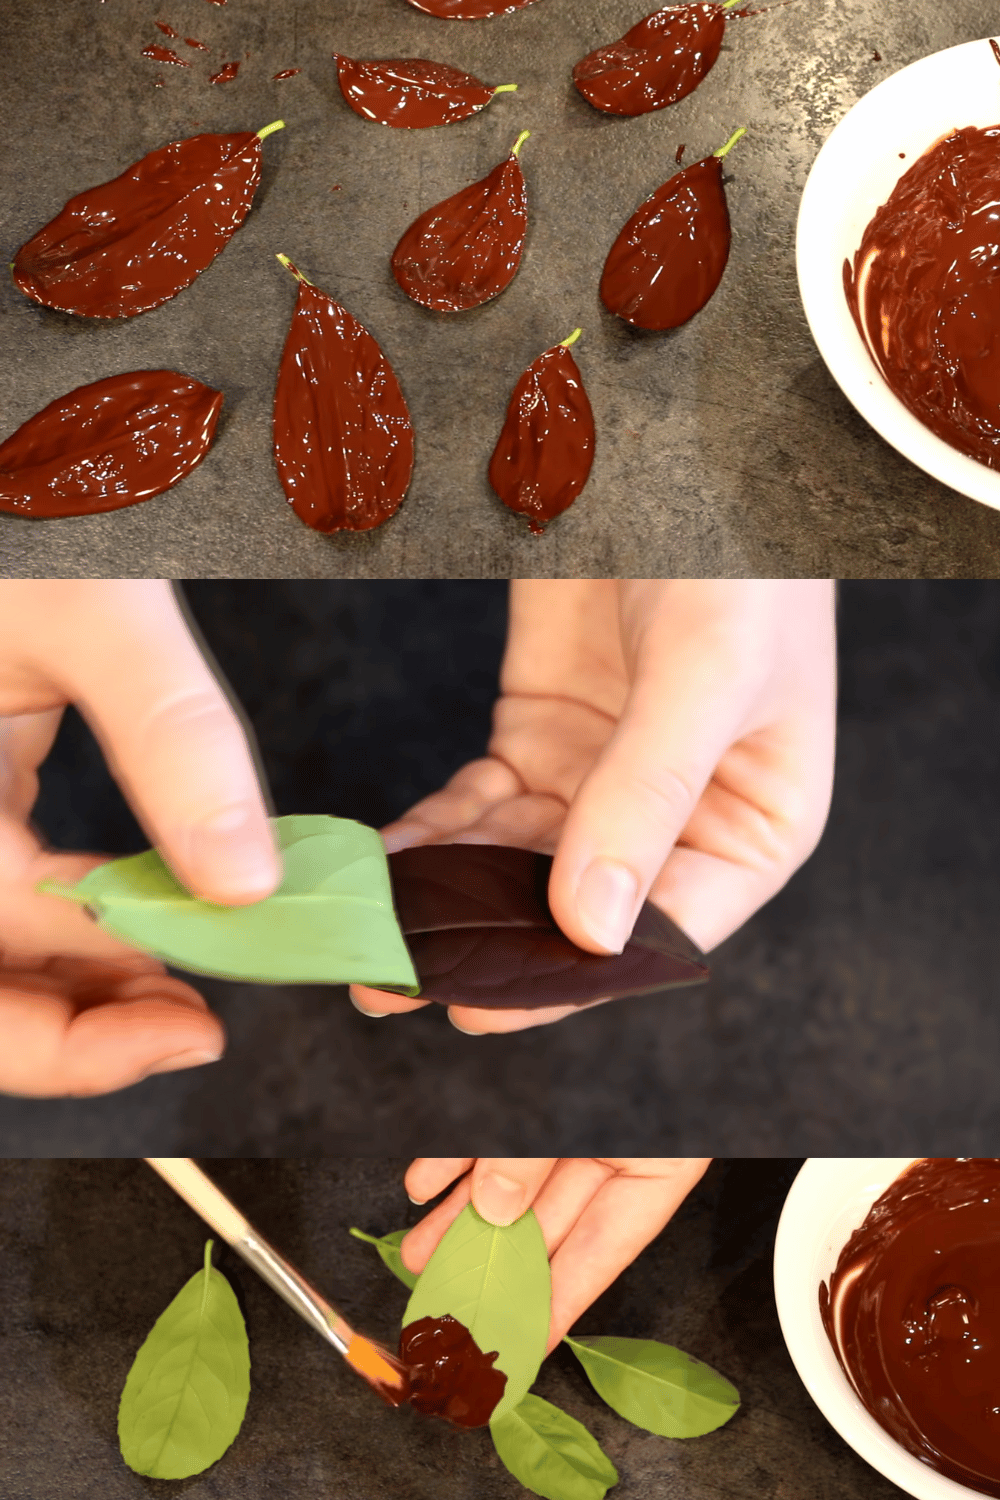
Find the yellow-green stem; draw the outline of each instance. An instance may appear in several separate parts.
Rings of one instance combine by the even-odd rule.
[[[517,91],[519,85],[515,84],[509,84],[495,87],[493,91],[495,95],[504,92]]]
[[[285,254],[277,253],[276,257],[283,266],[292,273],[299,282],[309,286],[314,285],[297,268]]]
[[[560,346],[567,349],[571,348],[580,337],[582,333],[582,328],[577,328],[567,339],[561,342]]]
[[[733,134],[724,146],[715,151],[713,155],[720,159],[724,158],[740,138],[747,133],[745,127],[739,127]]]
[[[521,147],[530,136],[531,132],[527,130],[521,133],[514,145],[512,149],[511,154],[514,158],[518,158]]]
[[[739,0],[724,0],[722,7],[723,10],[727,10],[731,8],[735,4],[739,3]]]
[[[279,120],[272,123],[257,132],[259,139],[263,140],[272,133],[285,128],[285,121]]]

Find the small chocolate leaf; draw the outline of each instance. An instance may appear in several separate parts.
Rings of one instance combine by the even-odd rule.
[[[671,1346],[651,1340],[599,1336],[563,1339],[582,1364],[593,1386],[614,1411],[632,1423],[658,1435],[676,1439],[700,1436],[714,1430],[730,1420],[740,1406],[739,1394],[735,1387],[711,1367]]]
[[[710,72],[718,58],[725,32],[725,8],[715,2],[668,6],[644,18],[616,42],[597,49],[575,65],[572,76],[578,90],[596,109],[622,116],[636,116],[671,105],[690,94]]]
[[[347,103],[362,118],[398,128],[425,128],[443,125],[468,118],[489,104],[497,92],[508,91],[517,86],[488,87],[473,76],[441,63],[420,59],[361,61],[335,54],[340,88]]]
[[[618,1473],[596,1440],[582,1424],[554,1405],[533,1394],[527,1394],[514,1409],[491,1421],[491,1435],[502,1462],[520,1483],[546,1500],[602,1500],[609,1488],[618,1482]]]

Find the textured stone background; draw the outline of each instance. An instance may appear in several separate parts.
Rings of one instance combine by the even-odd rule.
[[[200,130],[254,129],[283,116],[288,128],[266,142],[264,181],[251,217],[219,260],[175,302],[120,325],[95,324],[37,307],[0,277],[0,437],[73,387],[127,369],[172,366],[226,392],[220,438],[203,467],[168,495],[112,515],[33,523],[0,514],[0,573],[9,576],[327,577],[710,576],[995,577],[1000,559],[1000,515],[931,481],[882,442],[839,393],[813,345],[797,295],[792,240],[799,196],[812,160],[837,120],[873,85],[922,55],[981,36],[991,23],[979,0],[801,0],[731,24],[726,49],[703,88],[670,110],[629,122],[593,112],[569,84],[572,63],[641,18],[639,0],[547,0],[490,23],[439,22],[399,0],[229,0],[121,0],[53,5],[46,0],[0,0],[0,195],[4,262],[74,194],[117,174],[150,149]],[[295,286],[273,257],[287,252],[317,284],[340,297],[383,343],[412,405],[419,455],[411,494],[395,520],[369,536],[327,538],[307,530],[287,507],[271,461],[269,411]],[[727,162],[735,247],[723,287],[697,320],[671,336],[640,335],[601,310],[596,287],[608,247],[637,204],[674,171],[674,150],[684,142],[689,162],[716,149],[739,123],[750,129]],[[523,270],[501,300],[457,319],[418,310],[398,289],[389,270],[390,251],[415,214],[489,171],[524,127],[534,132],[523,153],[534,215]],[[579,324],[586,330],[577,353],[598,419],[599,451],[588,491],[541,540],[493,497],[484,475],[513,383],[526,364]],[[398,132],[363,123],[340,98],[330,52],[434,57],[519,87],[472,120],[440,131]],[[212,45],[187,71],[142,59],[157,18]],[[244,58],[235,83],[209,87],[208,72],[231,58]],[[303,73],[279,84],[270,75],[292,65]]]
[[[498,1461],[487,1433],[459,1434],[438,1423],[386,1409],[344,1368],[336,1355],[224,1246],[215,1261],[232,1280],[244,1307],[251,1342],[252,1390],[246,1423],[232,1448],[206,1475],[175,1483],[142,1479],[123,1466],[116,1444],[117,1403],[135,1351],[164,1306],[201,1263],[205,1232],[199,1220],[140,1162],[40,1162],[2,1161],[0,1167],[0,1489],[6,1500],[111,1500],[184,1494],[190,1500],[317,1500],[527,1500],[527,1494]],[[614,1500],[888,1500],[902,1493],[874,1472],[829,1428],[798,1380],[781,1339],[771,1285],[771,1250],[777,1215],[797,1162],[717,1162],[669,1227],[581,1320],[579,1331],[660,1338],[704,1359],[734,1380],[744,1406],[724,1429],[684,1444],[656,1438],[625,1423],[601,1403],[568,1350],[559,1349],[544,1366],[535,1389],[588,1426],[620,1471]],[[393,1343],[406,1295],[370,1249],[345,1234],[351,1224],[382,1232],[414,1223],[419,1216],[402,1191],[403,1160],[334,1158],[321,1161],[213,1162],[208,1169],[257,1225],[365,1331]]]

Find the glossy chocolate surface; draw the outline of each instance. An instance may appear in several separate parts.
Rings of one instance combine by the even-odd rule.
[[[223,66],[218,72],[210,76],[209,81],[212,84],[218,84],[233,81],[236,77],[238,73],[240,65],[239,61],[230,61]]]
[[[111,511],[148,499],[173,486],[201,462],[212,443],[223,400],[221,393],[172,371],[156,370],[125,373],[76,389],[43,409],[0,445],[0,509],[25,517],[61,517]]]
[[[494,97],[494,89],[483,84],[473,76],[444,64],[422,59],[400,59],[360,62],[334,53],[342,95],[353,110],[363,118],[398,128],[424,128],[442,125],[467,118],[485,107]]]
[[[47,306],[88,317],[113,318],[130,317],[161,305],[193,282],[218,255],[246,217],[260,179],[263,143],[255,132],[222,135],[206,134],[172,143],[150,153],[119,177],[72,198],[58,215],[18,251],[13,263],[14,282],[26,295]]]
[[[481,1351],[464,1325],[447,1314],[441,1318],[423,1317],[402,1329],[398,1356],[407,1368],[409,1377],[408,1399],[415,1409],[426,1415],[441,1417],[459,1427],[474,1428],[488,1423],[505,1390],[508,1376],[493,1366],[499,1354]]]
[[[923,1159],[904,1172],[879,1199],[842,1251],[829,1285],[820,1287],[820,1306],[827,1332],[851,1383],[873,1417],[909,1452],[950,1479],[992,1496],[1000,1496],[1000,1159]]]
[[[189,67],[190,63],[179,56],[172,50],[160,44],[155,43],[149,45],[141,51],[142,56],[161,63],[185,67]]]
[[[413,430],[406,403],[393,371],[373,336],[331,297],[305,282],[299,284],[298,298],[280,366],[274,412],[274,454],[282,486],[297,515],[308,525],[321,532],[369,530],[383,523],[399,508],[410,482],[414,456]]]
[[[595,50],[574,66],[573,77],[577,89],[596,109],[623,116],[636,116],[669,106],[693,92],[716,63],[725,33],[725,12],[720,4],[699,3],[663,8],[640,21],[617,42]]]
[[[625,226],[607,257],[599,289],[606,308],[635,326],[656,331],[678,327],[695,315],[710,299],[720,283],[730,252],[731,229],[723,182],[723,166],[720,158],[712,155],[680,171],[645,201]]]
[[[512,153],[486,177],[425,212],[408,229],[397,246],[392,259],[393,272],[402,290],[417,303],[436,311],[453,312],[468,310],[497,296],[510,284],[520,265],[527,231],[527,189],[519,159]]]
[[[595,443],[594,417],[578,366],[569,349],[560,345],[546,351],[528,367],[518,382],[511,397],[505,423],[490,463],[489,476],[493,489],[510,509],[527,517],[531,530],[540,535],[546,523],[567,509],[585,487],[593,462]]]
[[[1000,468],[1000,320],[997,316],[997,290],[1000,273],[1000,124],[985,130],[967,126],[941,141],[908,169],[867,227],[853,262],[844,264],[845,291],[854,319],[890,389],[919,420],[950,445],[993,468]]]
[[[448,19],[479,19],[502,15],[523,8],[535,0],[408,0],[414,7],[436,17]]]
[[[505,846],[445,844],[420,846],[388,855],[396,909],[420,982],[422,999],[494,1009],[525,1008],[567,1004],[582,1005],[608,996],[620,998],[704,980],[709,973],[705,957],[667,916],[648,901],[641,909],[631,938],[621,955],[603,956],[587,953],[564,936],[551,915],[546,897],[552,857]]]

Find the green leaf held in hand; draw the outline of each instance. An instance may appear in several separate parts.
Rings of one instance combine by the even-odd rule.
[[[510,1412],[491,1421],[491,1432],[500,1459],[522,1485],[548,1500],[602,1500],[608,1488],[618,1483],[617,1471],[597,1442],[582,1424],[542,1398],[529,1394]]]
[[[547,1252],[538,1222],[532,1209],[505,1229],[496,1227],[481,1218],[470,1203],[448,1229],[417,1282],[403,1317],[403,1328],[422,1318],[452,1316],[465,1326],[482,1353],[498,1352],[496,1367],[507,1376],[506,1388],[493,1416],[497,1419],[518,1405],[533,1382],[546,1351],[551,1304],[551,1288]]]
[[[284,860],[283,883],[271,897],[249,906],[223,907],[195,898],[182,887],[155,850],[94,868],[74,888],[45,880],[37,889],[90,907],[101,928],[171,964],[201,974],[265,983],[360,983],[413,995],[420,991],[416,974],[395,915],[385,849],[376,831],[355,822],[318,815],[279,817],[273,825]]]
[[[380,1238],[375,1237],[355,1228],[351,1228],[349,1233],[356,1238],[374,1246],[384,1263],[396,1277],[412,1290],[416,1285],[418,1279],[417,1275],[406,1268],[402,1261],[399,1247],[408,1230],[395,1231]]]
[[[117,1425],[123,1460],[137,1473],[160,1479],[180,1479],[202,1472],[222,1456],[237,1436],[244,1418],[250,1392],[250,1361],[246,1328],[233,1289],[223,1275],[211,1266],[212,1240],[206,1243],[204,1268],[188,1281],[158,1320],[136,1356],[122,1394]]]
[[[737,1389],[709,1366],[671,1346],[656,1341],[601,1336],[564,1339],[583,1366],[593,1386],[612,1409],[627,1420],[655,1434],[671,1438],[688,1438],[702,1435],[720,1427],[734,1415],[740,1403]]]

